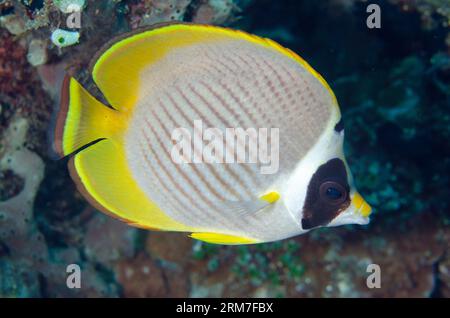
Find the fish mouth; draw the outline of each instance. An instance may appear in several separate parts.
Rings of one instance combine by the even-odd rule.
[[[358,192],[355,192],[352,199],[352,203],[355,213],[359,216],[363,217],[364,219],[368,219],[368,218],[372,212],[372,208],[371,207],[363,198]]]
[[[359,193],[355,191],[350,195],[351,199],[350,206],[329,223],[327,226],[335,226],[351,224],[366,225],[370,222],[369,217],[372,211],[371,207],[362,197]]]

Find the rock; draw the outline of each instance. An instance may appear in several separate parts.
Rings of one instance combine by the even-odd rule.
[[[138,257],[128,260],[123,260],[117,263],[115,267],[117,281],[122,285],[124,297],[186,297],[188,288],[187,277],[184,272],[161,267],[158,263],[141,253]]]
[[[64,13],[70,13],[74,11],[81,11],[84,7],[86,5],[86,1],[84,0],[54,0],[53,2],[56,7]]]
[[[30,43],[28,47],[27,59],[30,64],[34,66],[37,66],[42,65],[46,63],[48,59],[47,49],[47,45],[48,45],[47,41],[38,39],[33,39]]]
[[[20,17],[16,15],[10,14],[12,15],[1,16],[0,19],[0,25],[5,28],[13,35],[19,35],[25,32],[26,28],[24,20]]]
[[[41,297],[38,275],[38,272],[32,268],[6,258],[0,258],[0,298],[9,298],[32,297]]]
[[[146,244],[146,249],[149,254],[154,258],[175,263],[182,265],[189,261],[190,257],[192,254],[192,239],[188,237],[185,233],[161,232],[150,232],[147,237]]]
[[[438,296],[446,298],[450,298],[450,257],[449,252],[450,250],[447,250],[447,252],[443,259],[438,263],[438,282],[439,294]]]
[[[204,1],[199,7],[195,13],[193,17],[193,22],[198,23],[203,23],[216,24],[220,25],[225,23],[229,21],[233,16],[233,12],[237,10],[237,7],[232,0],[210,0],[208,1]]]
[[[87,230],[85,234],[85,250],[87,257],[91,260],[105,264],[108,264],[121,258],[128,258],[134,255],[134,246],[136,234],[136,229],[131,227],[125,223],[97,212],[87,225]]]

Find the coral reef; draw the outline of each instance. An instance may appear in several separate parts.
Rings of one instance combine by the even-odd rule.
[[[450,38],[448,30],[449,12],[448,1],[428,0],[381,0],[383,27],[379,31],[365,28],[367,2],[359,0],[300,1],[296,0],[181,0],[17,1],[7,0],[0,3],[0,297],[207,297],[450,297],[450,223],[448,191],[450,184],[448,173],[450,165]],[[299,53],[328,80],[339,100],[346,127],[346,153],[360,190],[376,210],[369,226],[315,230],[307,235],[279,242],[253,246],[217,246],[191,240],[181,233],[149,232],[133,228],[100,213],[88,205],[76,190],[67,172],[67,159],[53,160],[47,136],[53,109],[58,105],[60,85],[66,70],[76,73],[84,85],[96,92],[87,70],[90,59],[103,44],[119,33],[165,21],[181,21],[227,25],[272,38]],[[82,289],[69,289],[66,285],[66,266],[77,263],[82,269]],[[379,264],[382,271],[382,289],[370,289],[366,287],[367,264]],[[69,46],[53,44],[50,37],[58,29],[79,34],[79,38]],[[81,5],[81,28],[68,26],[70,4]]]
[[[70,13],[76,10],[80,11],[81,10],[85,7],[87,1],[83,0],[53,0],[53,4],[57,7],[64,13]]]
[[[36,193],[44,175],[44,164],[41,158],[24,146],[28,125],[27,121],[22,118],[15,118],[2,137],[3,142],[8,141],[8,144],[2,144],[0,156],[0,171],[8,170],[24,180],[23,187],[18,194],[0,203],[0,239],[3,249],[2,263],[0,277],[6,277],[0,281],[0,296],[36,296],[39,290],[38,277],[38,271],[46,266],[47,250],[43,235],[38,231],[33,219],[33,204]],[[11,276],[9,272],[15,272],[13,263],[18,263],[20,271]],[[13,279],[9,284],[7,279]]]
[[[231,0],[214,0],[210,1],[201,1],[191,20],[196,23],[201,23],[224,24],[230,22],[230,19],[234,17],[233,12],[239,12],[240,8]]]
[[[157,23],[171,21],[178,21],[182,20],[191,1],[187,0],[152,0],[150,1],[145,1],[139,2],[130,6],[130,24],[132,28],[142,27]]]

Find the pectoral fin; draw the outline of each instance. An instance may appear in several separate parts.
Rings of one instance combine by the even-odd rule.
[[[253,200],[243,201],[225,201],[221,202],[224,213],[231,213],[230,217],[235,217],[241,215],[246,215],[258,212],[279,200],[280,196],[278,192],[272,191]],[[260,242],[254,238],[242,237],[226,234],[201,232],[203,233],[193,233],[189,236],[195,239],[214,244],[236,245],[241,244],[252,244]]]
[[[255,198],[251,200],[241,201],[224,201],[219,204],[223,205],[222,210],[226,213],[230,213],[234,215],[234,216],[239,215],[246,215],[255,213],[274,203],[279,200],[280,196],[278,192],[273,191],[259,197],[260,198]]]

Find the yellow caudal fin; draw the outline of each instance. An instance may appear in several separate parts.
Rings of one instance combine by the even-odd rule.
[[[72,77],[66,76],[63,83],[62,87],[60,109],[58,114],[54,136],[54,147],[56,152],[61,156],[65,156],[74,152],[86,145],[101,139],[110,137],[122,128],[124,124],[124,117],[117,111],[103,104],[96,99],[87,91]]]
[[[230,245],[253,244],[258,243],[258,241],[254,239],[247,238],[230,235],[226,234],[214,233],[193,233],[189,236],[192,238],[209,243],[216,244]]]

